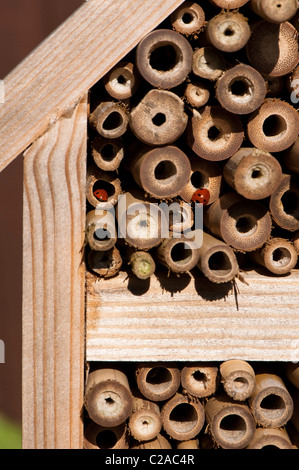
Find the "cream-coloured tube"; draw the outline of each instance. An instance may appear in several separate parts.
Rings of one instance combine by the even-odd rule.
[[[180,371],[174,364],[160,363],[156,363],[154,364],[138,364],[136,371],[136,379],[138,388],[144,397],[152,401],[162,401],[167,400],[173,396],[178,390],[180,383]]]

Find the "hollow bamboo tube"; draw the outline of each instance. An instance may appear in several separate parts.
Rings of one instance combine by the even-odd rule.
[[[106,138],[113,139],[121,137],[127,130],[129,120],[127,111],[125,107],[121,103],[112,101],[108,101],[104,102],[101,102],[90,115],[89,120],[91,127],[95,129],[101,136]]]
[[[292,243],[285,239],[279,238],[271,238],[261,249],[256,251],[252,253],[252,257],[255,262],[260,265],[265,267],[271,272],[278,275],[282,275],[288,273],[296,266],[298,259],[298,255]]]
[[[213,235],[219,238],[232,247],[237,250],[248,252],[253,251],[263,246],[271,234],[272,223],[270,215],[264,206],[257,201],[251,201],[244,198],[236,193],[231,192],[223,195],[209,207],[204,215],[204,225],[209,228]]]
[[[294,233],[293,238],[292,240],[297,253],[299,254],[299,230]]]
[[[135,64],[125,61],[121,61],[106,74],[103,79],[104,84],[105,88],[109,95],[118,100],[122,100],[130,98],[134,94],[138,88],[140,81],[139,73]]]
[[[176,201],[169,206],[169,230],[172,232],[184,232],[189,230],[192,228],[194,221],[194,217],[192,208],[191,204],[187,204],[183,201]]]
[[[180,383],[180,371],[174,364],[156,363],[154,365],[148,364],[138,364],[135,375],[138,388],[144,397],[152,401],[162,401],[167,400],[173,396],[178,390]]]
[[[108,427],[114,427],[119,425],[125,421],[132,413],[132,406],[133,400],[132,395],[127,377],[121,370],[104,368],[98,369],[90,373],[87,380],[85,394],[85,407],[90,418],[96,423],[101,426]]]
[[[115,216],[111,212],[103,210],[92,210],[87,213],[86,220],[86,239],[88,243],[91,250],[100,251],[106,251],[112,248],[115,244],[117,240],[117,236],[115,222]]]
[[[210,281],[217,284],[231,281],[233,279],[237,276],[239,268],[236,257],[232,248],[222,241],[219,240],[207,233],[203,232],[203,241],[202,245],[199,249],[199,258],[197,266]]]
[[[178,86],[184,81],[191,70],[192,64],[192,56],[193,52],[190,44],[185,37],[175,31],[167,29],[157,29],[146,35],[139,43],[136,50],[136,65],[142,77],[155,88],[169,89]]]
[[[219,197],[222,183],[222,170],[220,166],[215,162],[209,161],[201,158],[196,155],[190,155],[189,159],[191,166],[191,175],[189,181],[185,186],[183,191],[180,192],[180,197],[185,201],[189,203],[192,201],[192,197],[194,193],[197,189],[207,189],[210,195],[208,205],[212,204]]]
[[[161,415],[162,425],[167,434],[174,439],[185,441],[192,439],[199,434],[205,422],[205,411],[203,405],[198,401],[194,400],[190,400],[187,396],[177,393],[174,397],[167,401],[163,406],[161,410]]]
[[[158,436],[150,441],[144,442],[137,442],[130,447],[132,449],[149,449],[153,450],[166,449],[172,449],[172,447],[170,443],[165,437],[160,434],[158,434]]]
[[[122,258],[118,249],[115,246],[109,250],[105,251],[90,251],[88,254],[88,265],[91,270],[99,276],[107,279],[112,277],[116,275],[119,271],[122,265]]]
[[[259,71],[264,76],[273,77],[282,76],[292,72],[298,63],[298,46],[297,42],[298,34],[294,26],[288,22],[284,22],[280,24],[274,24],[267,21],[262,21],[253,26],[251,35],[246,46],[248,59],[252,67]]]
[[[194,244],[192,239],[190,242],[190,239],[183,235],[179,238],[173,237],[173,233],[170,232],[170,237],[163,239],[162,243],[156,248],[155,253],[155,257],[156,261],[162,264],[175,273],[180,273],[187,272],[194,268],[197,264],[199,257],[199,249]]]
[[[190,119],[188,127],[187,136],[188,143],[192,150],[199,156],[207,160],[216,161],[224,160],[232,156],[241,146],[244,136],[243,126],[239,116],[230,113],[219,106],[207,106],[201,114],[193,109],[193,115]]]
[[[298,158],[299,152],[299,137],[298,137],[293,145],[287,149],[283,155],[283,159],[282,162],[283,164],[289,172],[294,173],[299,176],[299,156]]]
[[[158,199],[169,198],[175,197],[181,192],[188,182],[191,172],[191,167],[190,162],[186,154],[177,147],[169,145],[169,146],[160,147],[156,148],[146,147],[132,157],[129,162],[129,168],[137,184],[147,193],[151,196]]]
[[[206,79],[213,81],[217,80],[222,74],[226,67],[226,63],[224,58],[221,52],[215,48],[211,46],[205,46],[200,48],[195,48],[193,53],[192,66],[192,70],[194,74],[198,77]]]
[[[196,3],[192,2],[185,2],[173,12],[170,17],[171,24],[173,29],[179,33],[183,34],[187,36],[194,34],[199,32],[204,25],[205,21],[205,13],[201,6]]]
[[[183,450],[186,449],[199,449],[199,443],[198,439],[193,439],[191,440],[178,442],[176,448],[179,449]]]
[[[236,9],[241,7],[246,4],[249,0],[208,0],[215,6],[224,9]]]
[[[207,397],[214,394],[217,389],[219,384],[218,379],[218,367],[214,366],[210,366],[205,363],[198,363],[193,365],[184,366],[181,371],[181,384],[183,389],[189,394],[193,396],[198,398]]]
[[[154,274],[156,267],[155,261],[154,260],[150,253],[143,251],[132,251],[135,250],[130,248],[132,247],[128,247],[129,254],[128,252],[129,263],[131,267],[133,273],[140,279],[144,280],[150,278]]]
[[[280,164],[277,159],[273,157],[270,153],[254,148],[246,148],[242,147],[226,162],[223,168],[223,176],[226,182],[239,194],[243,196],[247,199],[254,200],[264,199],[268,197],[278,188],[282,175],[282,170]]]
[[[152,89],[143,98],[130,114],[130,127],[137,138],[146,144],[156,146],[160,146],[170,144],[177,140],[183,133],[186,128],[188,120],[187,114],[185,113],[183,100],[171,91]]]
[[[265,80],[259,72],[249,65],[243,64],[239,64],[224,72],[222,76],[217,80],[216,87],[216,97],[220,104],[228,111],[235,114],[247,114],[251,113],[261,106],[266,96],[267,89]]]
[[[255,381],[255,373],[253,369],[249,363],[245,361],[241,360],[228,360],[222,363],[220,366],[221,382],[222,380],[223,387],[226,393],[235,400],[244,401],[250,396],[251,396],[256,386]]]
[[[117,204],[119,195],[120,195],[122,190],[121,186],[121,182],[116,173],[109,173],[105,171],[101,170],[94,165],[89,166],[87,171],[86,190],[86,196],[89,203],[94,207],[100,206],[98,207],[104,208],[104,202],[107,202],[107,206],[113,206]],[[101,197],[102,192],[106,196],[102,199]],[[101,196],[97,196],[98,193]]]
[[[209,43],[220,51],[232,53],[242,49],[246,44],[250,37],[251,32],[247,18],[240,13],[235,11],[233,12],[222,12],[210,19],[205,30],[206,37]]]
[[[129,435],[127,427],[125,423],[121,423],[120,425],[113,427],[104,427],[99,425],[92,421],[86,428],[84,434],[84,443],[83,445],[84,449],[129,449]]]
[[[274,374],[264,373],[266,374],[256,374],[256,387],[253,393],[249,398],[249,403],[253,414],[257,424],[267,428],[277,428],[285,425],[290,419],[293,413],[293,400],[281,378]]]
[[[261,449],[269,447],[275,447],[281,449],[293,449],[293,446],[288,435],[287,431],[284,429],[271,429],[257,428],[253,437],[246,449]]]
[[[258,110],[253,113],[248,119],[247,130],[248,138],[254,146],[266,152],[280,152],[285,150],[291,146],[297,140],[299,129],[299,117],[295,108],[288,103],[277,99],[267,99]]]
[[[205,83],[201,82],[193,82],[187,84],[185,89],[184,96],[185,99],[187,103],[196,108],[204,106],[208,101],[210,97],[210,92],[208,87]]]
[[[299,229],[299,180],[298,176],[288,175],[283,175],[280,184],[270,197],[269,209],[274,220],[277,225],[285,229],[293,232]]]
[[[106,139],[100,136],[96,136],[93,142],[92,147],[92,155],[95,163],[101,170],[111,172],[117,170],[124,156],[124,150],[123,143],[121,138],[115,139]]]
[[[285,366],[285,374],[288,380],[299,390],[299,364],[297,363],[287,363]],[[299,401],[298,404],[299,406]]]
[[[251,412],[248,406],[242,402],[236,402],[230,397],[224,394],[210,398],[205,405],[206,417],[210,432],[215,442],[224,449],[243,449],[249,444],[253,437],[255,430],[255,422]]]
[[[297,10],[297,0],[250,0],[250,6],[255,13],[261,17],[269,22],[276,23],[282,23],[290,20],[296,14]]]
[[[141,398],[133,397],[133,403],[132,414],[129,419],[128,425],[130,432],[134,439],[138,441],[149,441],[157,437],[161,430],[162,426],[159,406],[155,403]]]

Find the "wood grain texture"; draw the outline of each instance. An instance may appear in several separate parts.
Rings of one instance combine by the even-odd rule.
[[[252,271],[243,275],[249,285],[237,281],[239,293],[235,296],[226,285],[216,286],[200,275],[187,277],[182,275],[179,279],[167,278],[167,273],[152,276],[148,290],[141,281],[137,282],[131,275],[128,279],[125,272],[108,281],[101,280],[88,273],[87,280],[87,296],[86,357],[87,361],[175,361],[222,361],[235,358],[251,361],[299,361],[299,313],[298,309],[299,295],[298,287],[299,271],[294,271],[292,275],[284,278],[262,275]]]
[[[82,423],[80,417],[83,400],[84,362],[84,332],[85,266],[82,260],[82,249],[84,238],[86,201],[85,196],[86,174],[87,115],[87,100],[85,96],[79,103],[65,114],[41,137],[24,153],[24,218],[23,261],[23,448],[82,448]]]
[[[5,103],[0,105],[0,171],[37,138],[48,129],[49,125],[57,120],[63,112],[71,106],[125,55],[135,47],[142,37],[153,29],[175,9],[184,0],[165,0],[161,3],[154,0],[89,0],[55,31],[15,69],[5,79]]]

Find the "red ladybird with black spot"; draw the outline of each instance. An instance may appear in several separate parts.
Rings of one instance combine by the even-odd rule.
[[[94,191],[94,195],[99,201],[103,202],[107,202],[108,200],[108,194],[106,190],[102,189],[97,189]]]
[[[197,189],[193,194],[191,200],[196,203],[200,203],[204,205],[208,204],[210,197],[210,192],[205,188],[200,188],[202,189]]]

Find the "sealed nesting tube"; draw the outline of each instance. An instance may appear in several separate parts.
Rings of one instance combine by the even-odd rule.
[[[103,278],[106,279],[110,278],[116,275],[119,271],[122,265],[122,258],[118,249],[114,245],[114,247],[106,251],[90,251],[88,254],[88,266],[94,273]]]
[[[257,428],[253,437],[246,449],[264,449],[268,447],[275,447],[279,449],[293,449],[293,445],[285,428],[275,429]]]
[[[234,279],[238,275],[239,269],[238,263],[234,252],[232,248],[222,241],[219,240],[207,233],[203,232],[203,241],[202,245],[199,249],[199,258],[197,266],[204,275],[212,282],[218,284],[228,282]]]
[[[136,50],[136,65],[142,77],[154,87],[162,89],[169,89],[177,86],[184,82],[191,70],[192,64],[192,56],[193,52],[190,44],[185,37],[175,31],[167,29],[157,29],[146,35],[139,43]]]
[[[255,373],[253,369],[249,363],[243,360],[235,359],[224,361],[220,366],[221,382],[226,393],[235,400],[244,401],[249,398],[252,394],[256,386],[255,381]]]
[[[224,9],[236,9],[241,7],[246,4],[249,0],[208,0],[215,6]]]
[[[213,395],[216,391],[218,387],[219,383],[218,378],[218,367],[205,363],[199,362],[199,363],[187,365],[184,366],[181,371],[181,381],[182,389],[189,394],[194,397],[202,398],[203,397],[207,397]]]
[[[135,396],[133,398],[133,404],[132,413],[129,419],[128,424],[132,437],[138,441],[149,441],[157,437],[161,430],[162,426],[159,406],[155,403]]]
[[[206,417],[210,432],[215,442],[221,447],[225,449],[243,449],[250,443],[254,435],[256,425],[252,414],[248,406],[243,402],[234,401],[232,398],[224,394],[223,394],[210,398],[205,405]]]
[[[299,390],[299,364],[297,363],[287,363],[284,370],[285,372],[285,374],[288,380]]]
[[[127,109],[121,103],[112,101],[107,101],[105,102],[101,102],[90,115],[89,120],[90,125],[103,137],[113,139],[121,137],[126,131],[128,126],[129,120]]]
[[[146,144],[154,146],[160,146],[169,144],[174,142],[182,135],[186,128],[188,120],[187,114],[185,113],[183,100],[171,91],[152,89],[143,98],[130,114],[130,127],[137,138]]]
[[[176,393],[180,385],[180,370],[174,364],[158,363],[153,364],[140,364],[137,366],[135,375],[138,388],[142,395],[149,400],[161,402],[170,398]]]
[[[129,434],[127,426],[125,422],[122,423],[117,426],[110,426],[104,427],[94,422],[90,422],[86,428],[84,434],[84,441],[83,445],[84,449],[129,449]]]
[[[248,59],[252,67],[259,71],[264,76],[273,77],[282,76],[291,73],[298,63],[298,33],[293,25],[288,22],[278,24],[274,24],[267,21],[262,21],[253,26],[251,36],[246,46]]]
[[[185,90],[184,95],[185,101],[193,107],[194,107],[198,108],[204,106],[208,101],[210,97],[210,92],[208,87],[205,83],[197,81],[195,83],[195,81],[187,84]]]
[[[178,200],[168,206],[169,214],[169,228],[170,232],[180,232],[180,233],[188,231],[191,229],[194,223],[194,216],[191,204],[188,204],[183,201]]]
[[[141,442],[136,442],[129,448],[132,449],[144,449],[157,450],[168,449],[172,449],[172,447],[170,443],[165,437],[160,434],[157,434],[159,435],[155,438],[149,441]]]
[[[250,38],[251,31],[248,23],[248,19],[238,12],[222,12],[210,19],[205,30],[206,38],[212,46],[221,51],[231,53],[238,51],[244,47]]]
[[[96,424],[105,427],[113,427],[118,426],[124,422],[131,414],[133,401],[132,395],[127,377],[122,371],[115,368],[114,369],[102,368],[93,371],[89,373],[86,385],[84,404],[89,416]]]
[[[297,0],[283,0],[279,1],[275,0],[250,0],[250,6],[254,12],[262,18],[272,23],[282,23],[288,21],[296,15],[297,9]]]
[[[155,249],[155,257],[156,261],[165,266],[174,273],[179,273],[188,272],[196,266],[199,258],[199,249],[196,242],[190,238],[189,238],[184,234],[179,238],[173,235],[175,232],[170,233],[170,237],[163,239],[162,243]]]
[[[216,81],[222,74],[226,67],[226,63],[222,53],[214,47],[210,46],[203,46],[205,47],[195,48],[193,53],[192,64],[192,73],[198,77],[212,81]]]
[[[205,23],[205,13],[201,6],[194,2],[185,2],[173,12],[170,17],[172,28],[179,33],[183,34],[187,36],[191,35],[201,30]]]
[[[88,243],[91,250],[100,251],[106,251],[111,249],[115,244],[117,240],[117,235],[115,223],[115,216],[112,212],[104,210],[92,210],[87,213],[86,220],[86,239]]]
[[[270,198],[269,207],[272,217],[277,225],[289,231],[293,232],[299,229],[299,180],[298,176],[283,174],[281,181],[277,189],[272,194]]]
[[[109,95],[118,100],[124,100],[129,98],[137,91],[140,81],[139,73],[135,64],[125,61],[121,61],[115,66],[104,76],[103,80],[105,88]]]
[[[183,450],[186,449],[199,449],[199,443],[198,439],[194,439],[190,440],[177,442],[177,444],[176,448],[179,449]]]
[[[231,192],[223,195],[209,207],[208,205],[204,218],[204,225],[208,228],[214,236],[219,238],[236,250],[247,252],[253,251],[263,246],[270,236],[272,227],[272,222],[270,214],[264,206],[258,201],[252,201],[244,198],[236,193]]]
[[[285,150],[291,146],[297,140],[299,129],[299,117],[295,108],[288,103],[278,99],[272,99],[270,98],[265,100],[265,101],[259,109],[249,116],[247,127],[247,134],[249,139],[254,146],[266,152],[280,152]]]
[[[281,378],[274,374],[265,373],[261,374],[256,374],[256,387],[253,393],[249,398],[249,403],[253,414],[257,424],[266,428],[278,428],[284,426],[292,417],[294,407],[292,398]]]
[[[224,160],[232,156],[242,145],[244,134],[242,122],[239,116],[230,113],[219,106],[206,106],[200,115],[197,111],[193,110],[193,115],[190,119],[188,127],[187,137],[188,143],[191,148],[198,156],[211,161],[219,161]]]
[[[223,176],[226,182],[239,194],[250,200],[258,200],[268,198],[278,187],[282,177],[282,170],[279,161],[268,152],[255,148],[243,147],[226,161],[223,170]]]
[[[184,441],[192,439],[199,434],[205,422],[205,411],[203,406],[198,400],[191,400],[187,396],[177,393],[174,397],[167,401],[163,406],[161,410],[161,415],[162,425],[167,434],[174,439]]]
[[[261,106],[266,96],[267,89],[265,80],[259,72],[247,64],[239,64],[224,72],[222,76],[217,80],[216,87],[216,97],[223,108],[232,113],[241,115],[251,113]]]
[[[93,159],[98,168],[104,171],[113,172],[117,170],[124,156],[124,148],[123,143],[121,138],[115,139],[106,139],[98,135],[95,138],[92,144],[92,153]]]
[[[299,151],[299,137],[298,137],[293,145],[287,149],[283,155],[282,163],[289,172],[294,173],[299,176],[299,157],[298,159]]]
[[[101,170],[94,165],[90,165],[87,170],[86,191],[86,196],[89,203],[94,207],[100,206],[102,208],[105,206],[110,207],[116,205],[118,201],[119,196],[122,190],[120,180],[117,174],[113,172],[109,172]]]
[[[264,267],[269,271],[274,274],[281,275],[289,273],[296,266],[298,259],[298,255],[294,246],[291,242],[285,239],[281,238],[271,238],[261,249],[254,252],[252,254],[253,261],[260,265]]]
[[[135,251],[132,247],[128,247],[127,252],[130,267],[135,276],[142,280],[148,279],[154,274],[156,267],[155,262],[151,254],[145,251]]]

